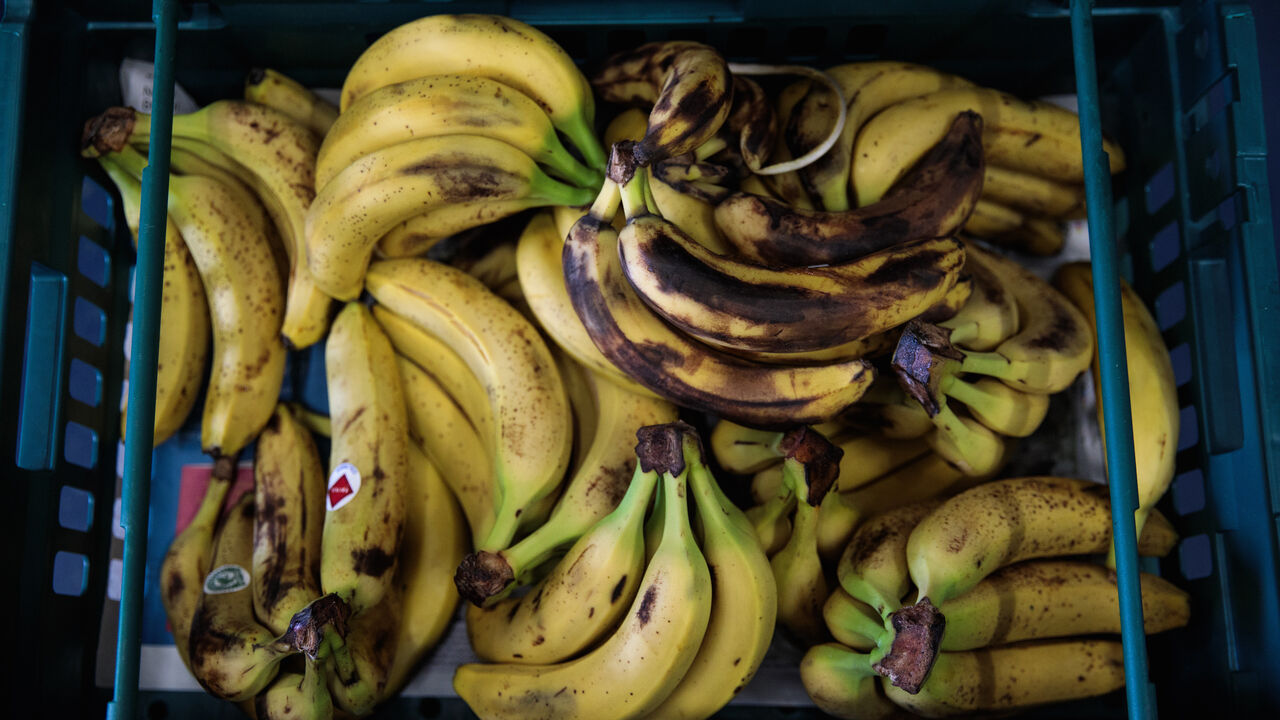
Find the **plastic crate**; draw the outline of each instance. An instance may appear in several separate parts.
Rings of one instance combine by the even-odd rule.
[[[1271,319],[1280,302],[1269,202],[1255,32],[1248,8],[1208,2],[1101,4],[1093,18],[1094,46],[1075,46],[1067,3],[1044,0],[918,0],[900,3],[734,0],[671,2],[506,1],[305,3],[224,1],[183,5],[178,14],[173,76],[200,100],[237,96],[250,65],[274,66],[313,86],[338,86],[351,63],[372,40],[400,23],[434,12],[498,12],[539,25],[589,68],[613,51],[653,39],[684,38],[710,42],[736,61],[796,61],[821,66],[880,57],[923,62],[1026,97],[1076,91],[1072,49],[1097,62],[1103,129],[1126,149],[1130,168],[1114,179],[1113,224],[1121,269],[1156,312],[1174,357],[1183,412],[1177,478],[1162,507],[1183,534],[1181,545],[1158,569],[1192,594],[1192,624],[1147,641],[1154,705],[1165,717],[1280,715],[1280,601],[1278,597],[1277,518],[1280,514],[1280,327]],[[101,627],[122,541],[116,523],[118,425],[133,254],[102,172],[75,152],[83,119],[119,101],[117,66],[123,57],[152,57],[157,37],[149,3],[0,1],[0,284],[0,442],[12,509],[2,556],[16,577],[4,601],[17,661],[4,678],[24,717],[102,717],[113,692],[97,661],[116,647],[115,629]],[[142,692],[137,717],[240,717],[239,709],[203,694]],[[388,703],[378,717],[471,717],[456,699],[404,698]],[[1125,716],[1125,696],[1041,709],[1037,717]],[[293,357],[286,391],[318,403],[315,353]],[[156,498],[177,480],[165,474],[190,446],[191,432],[155,454]],[[721,717],[811,717],[817,711],[733,704]],[[153,525],[148,555],[157,556],[169,539]]]

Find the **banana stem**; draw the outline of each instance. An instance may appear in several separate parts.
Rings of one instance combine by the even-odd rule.
[[[776,175],[804,168],[816,161],[828,152],[839,139],[847,119],[847,104],[842,90],[838,83],[828,74],[819,70],[803,66],[738,63],[727,63],[731,73],[746,75],[763,75],[792,74],[805,76],[823,83],[836,95],[838,112],[837,118],[831,131],[822,143],[800,157],[784,162],[760,168],[751,168],[757,175]]]
[[[714,136],[695,149],[694,154],[697,161],[703,161],[728,147],[727,143],[722,137]]]
[[[646,178],[643,185],[644,195],[644,205],[650,215],[660,215],[652,190],[652,185],[650,180],[647,176],[650,169],[645,167],[646,174]],[[640,173],[638,168],[637,174]]]
[[[960,366],[960,372],[981,374],[1002,379],[1009,377],[1010,361],[996,352],[966,352]]]
[[[608,223],[612,222],[621,201],[621,189],[617,183],[610,179],[606,179],[599,193],[591,206],[589,214],[598,221]]]
[[[630,220],[639,216],[650,214],[646,201],[647,183],[647,173],[638,171],[621,187],[621,201],[626,218]]]
[[[114,163],[116,167],[140,181],[144,170],[147,166],[147,159],[139,152],[131,146],[127,145],[119,150],[104,156],[104,160]]]

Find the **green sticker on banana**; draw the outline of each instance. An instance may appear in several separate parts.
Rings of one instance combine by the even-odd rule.
[[[204,583],[204,594],[221,594],[234,592],[250,587],[250,574],[246,569],[238,565],[228,564],[214,569],[208,574]]]

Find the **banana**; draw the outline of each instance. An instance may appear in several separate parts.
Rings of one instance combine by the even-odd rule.
[[[944,135],[954,116],[966,110],[983,116],[983,150],[986,161],[992,164],[1061,181],[1078,183],[1083,180],[1079,117],[1075,113],[1047,103],[1023,101],[1002,92],[984,88],[955,88],[942,90],[895,104],[870,119],[860,130],[855,143],[851,175],[858,206],[867,205],[877,200]],[[1123,151],[1112,142],[1104,141],[1112,174],[1123,170],[1125,163]]]
[[[159,345],[155,395],[156,402],[152,444],[158,446],[178,431],[195,405],[209,348],[210,320],[204,288],[196,265],[175,223],[167,217],[165,238],[164,279],[162,290]],[[117,188],[126,222],[136,245],[140,218],[141,182],[103,157],[99,162]],[[121,411],[120,436],[124,439],[127,420],[127,406]]]
[[[594,188],[601,180],[600,172],[584,166],[564,147],[543,108],[526,94],[511,86],[482,75],[450,74],[446,75],[425,75],[382,87],[365,95],[346,107],[321,145],[316,164],[316,187],[322,189],[345,168],[365,156],[393,145],[423,137],[456,134],[480,135],[508,143],[572,183]]]
[[[995,202],[1030,214],[1057,219],[1068,217],[1078,213],[1084,208],[1084,189],[1079,184],[1070,184],[1004,167],[988,164],[985,169],[983,188],[983,197]]]
[[[611,720],[644,717],[670,695],[694,661],[705,634],[711,610],[713,587],[706,561],[692,534],[687,507],[685,448],[698,442],[691,427],[679,423],[647,429],[636,449],[640,471],[662,473],[664,521],[661,540],[647,566],[635,598],[617,630],[598,647],[579,658],[555,665],[469,664],[459,667],[454,676],[454,689],[478,716],[495,719],[527,717],[530,711],[561,719]]]
[[[400,691],[428,650],[437,643],[454,615],[459,599],[450,577],[470,545],[464,516],[438,469],[414,443],[409,443],[405,530],[401,545],[397,586],[402,598],[402,613],[391,666],[387,673],[383,694],[384,699]]]
[[[866,652],[876,649],[878,641],[883,637],[885,630],[882,617],[872,608],[864,602],[853,597],[838,584],[832,591],[823,608],[823,617],[828,630],[837,642],[857,651]]]
[[[819,199],[821,209],[837,212],[850,209],[849,188],[855,138],[866,121],[881,110],[901,101],[943,89],[970,86],[968,81],[930,68],[909,63],[881,61],[853,63],[828,68],[826,72],[841,86],[847,105],[846,121],[837,143],[817,161],[798,171],[801,181],[812,196]],[[814,85],[797,105],[787,128],[789,142],[793,153],[799,155],[816,146],[826,137],[837,116],[834,97],[830,89]]]
[[[759,84],[745,75],[733,75],[733,100],[729,116],[725,120],[724,129],[737,138],[737,148],[746,167],[754,172],[762,168],[775,144],[778,133],[778,122],[773,106]]]
[[[971,382],[953,376],[946,384],[944,391],[948,396],[963,403],[977,420],[991,430],[1001,435],[1013,437],[1026,437],[1035,432],[1043,421],[1049,408],[1049,396],[1019,391],[993,378],[980,378]]]
[[[634,393],[656,397],[650,390],[638,384],[618,368],[596,348],[574,309],[566,286],[562,258],[569,229],[582,214],[571,208],[556,208],[555,221],[545,213],[536,213],[518,239],[516,264],[519,281],[526,300],[540,327],[562,350],[585,368]],[[562,226],[558,221],[562,215],[566,222]]]
[[[906,547],[911,576],[921,596],[938,605],[967,592],[983,578],[1001,567],[1030,558],[1102,553],[1110,546],[1110,505],[1105,486],[1082,480],[1047,477],[1025,477],[986,483],[955,496],[917,526]],[[1163,556],[1171,549],[1174,538],[1161,533],[1145,533],[1139,542],[1141,554]]]
[[[975,283],[971,275],[966,273],[960,275],[955,284],[937,303],[927,309],[918,316],[922,321],[937,323],[954,317],[967,302],[972,295]]]
[[[944,652],[966,650],[1027,640],[1097,634],[1120,634],[1117,585],[1106,568],[1093,563],[1070,560],[1046,560],[1020,563],[1003,568],[984,580],[968,592],[942,605],[939,609],[947,621],[939,649]],[[1188,594],[1161,577],[1141,573],[1144,632],[1151,634],[1186,625],[1190,615]]]
[[[763,552],[749,521],[723,493],[700,454],[685,454],[690,467],[689,488],[695,499],[702,535],[702,546],[708,565],[714,569],[710,619],[699,651],[685,676],[663,703],[647,715],[656,720],[698,720],[711,717],[750,682],[768,650],[775,626],[778,593],[768,558]]]
[[[727,190],[717,187],[713,190],[704,189],[706,183],[681,180],[671,177],[678,168],[672,161],[663,161],[646,170],[648,177],[648,187],[651,191],[659,214],[671,222],[711,252],[722,255],[732,252],[733,248],[727,244],[715,223],[715,201],[727,195]]]
[[[279,405],[259,437],[254,456],[254,525],[252,583],[255,614],[268,629],[277,634],[285,632],[294,614],[321,595],[319,572],[324,509],[325,471],[310,433],[296,421],[286,406]]]
[[[643,187],[643,175],[640,181],[622,189],[629,220],[617,239],[623,270],[634,291],[664,319],[700,340],[713,345],[768,352],[816,350],[861,339],[893,328],[938,303],[955,284],[964,258],[963,245],[951,238],[924,239],[878,252],[845,264],[824,267],[774,270],[714,254],[660,216],[635,207],[627,198]]]
[[[467,631],[473,650],[483,660],[531,665],[546,665],[570,659],[608,635],[621,621],[639,585],[644,567],[644,518],[659,475],[636,468],[625,496],[615,509],[585,531],[545,578],[522,597],[503,600],[483,608],[478,601],[467,608]],[[486,592],[474,593],[470,571],[479,567],[464,560],[455,579],[463,597],[482,598]]]
[[[268,68],[253,68],[247,74],[244,83],[244,96],[246,100],[273,108],[287,115],[297,122],[307,127],[319,138],[324,138],[339,116],[338,108],[309,90],[297,81],[275,70]]]
[[[190,669],[189,644],[190,629],[202,596],[202,587],[210,568],[210,560],[214,550],[214,535],[232,480],[233,464],[227,459],[212,474],[202,500],[192,520],[173,540],[166,552],[160,568],[160,590],[161,600],[177,651],[184,664]]]
[[[784,88],[778,95],[775,101],[775,108],[780,130],[776,137],[772,152],[769,156],[776,162],[785,162],[794,158],[788,145],[785,132],[795,107],[805,96],[810,89],[812,81],[808,79],[801,79]],[[783,201],[791,207],[806,210],[818,210],[819,204],[815,198],[810,197],[796,170],[766,176],[762,184],[769,188],[770,192],[761,195],[771,195]]]
[[[1012,208],[984,197],[975,203],[972,211],[964,224],[963,230],[968,234],[984,238],[1004,237],[1019,230],[1026,220],[1024,214]]]
[[[254,229],[247,213],[236,204],[234,195],[216,180],[199,176],[171,176],[168,191],[169,213],[185,241],[201,277],[210,311],[213,334],[212,367],[203,409],[201,437],[203,450],[215,458],[234,457],[254,438],[272,415],[283,379],[285,352],[279,337],[283,301],[266,238]],[[120,169],[140,179],[147,160],[131,147],[125,146],[106,157]]]
[[[761,504],[748,509],[745,513],[766,555],[772,558],[786,546],[791,536],[793,528],[792,517],[797,505],[797,496],[790,486],[783,484],[778,494]]]
[[[296,420],[300,424],[312,433],[327,438],[332,438],[332,424],[329,416],[311,410],[299,402],[290,402],[286,404]]]
[[[834,489],[840,492],[850,492],[877,479],[925,454],[930,448],[918,439],[896,440],[874,434],[842,437],[837,436],[834,441],[843,452]],[[776,495],[782,484],[782,469],[779,464],[756,472],[752,479],[751,488],[752,497],[758,502]]]
[[[651,106],[644,137],[635,145],[635,160],[639,166],[649,166],[666,158],[691,152],[716,135],[727,118],[732,106],[733,87],[727,63],[715,49],[700,43],[686,41],[651,42],[611,57],[592,83],[606,101]]]
[[[635,459],[632,441],[642,427],[673,422],[677,419],[677,408],[665,400],[634,394],[585,370],[584,386],[594,416],[590,443],[578,462],[577,468],[547,521],[515,545],[495,553],[482,551],[467,559],[468,579],[463,595],[477,605],[485,605],[525,581],[532,572],[566,544],[581,543],[579,538],[606,516],[614,513],[627,492],[627,479],[633,475]]]
[[[841,413],[840,422],[849,429],[861,434],[873,434],[877,432],[887,438],[898,440],[923,438],[933,430],[933,422],[920,404],[909,398],[894,379],[886,375],[877,378],[861,401]]]
[[[202,583],[204,591],[190,625],[188,654],[192,673],[206,691],[234,702],[250,699],[269,684],[277,674],[281,661],[296,652],[285,636],[277,639],[255,619],[249,573],[253,551],[254,501],[252,494],[245,493],[222,522],[215,541],[209,574]]]
[[[489,288],[495,292],[506,283],[518,277],[516,266],[516,244],[512,242],[500,242],[479,255],[471,257],[455,257],[451,264],[478,279]]]
[[[1048,703],[1095,696],[1111,692],[1124,686],[1123,650],[1120,641],[1083,639],[1043,641],[955,653],[941,653],[928,679],[917,695],[893,686],[888,681],[881,681],[887,697],[904,709],[925,717],[942,717],[979,712],[1005,712]]]
[[[400,543],[404,529],[407,459],[407,424],[405,403],[392,345],[365,306],[352,302],[343,308],[333,322],[325,347],[326,378],[333,429],[323,532],[320,576],[323,591],[339,595],[356,616],[380,603],[393,586]]]
[[[834,717],[849,720],[886,720],[902,716],[897,707],[888,701],[879,686],[878,675],[873,668],[871,656],[853,650],[838,643],[827,643],[811,647],[802,658],[800,665],[800,677],[807,693],[821,711]]]
[[[1017,332],[1019,328],[1018,308],[1012,291],[1004,286],[1000,278],[986,262],[987,254],[969,251],[966,255],[965,272],[974,278],[974,290],[969,299],[956,315],[938,324],[942,327],[951,331],[948,338],[951,343],[967,350],[986,351],[996,348],[1002,342]]]
[[[383,258],[396,258],[415,257],[424,255],[438,244],[466,231],[480,228],[520,212],[528,208],[529,199],[481,199],[458,202],[438,207],[424,214],[415,216],[391,228],[377,243],[374,253]]]
[[[994,245],[1031,255],[1044,257],[1054,255],[1061,251],[1065,243],[1065,231],[1062,224],[1054,219],[1028,215],[984,199],[979,203],[982,207],[976,208],[964,228],[966,232],[981,238]]]
[[[281,672],[266,690],[258,694],[253,701],[253,716],[258,720],[326,720],[333,717],[333,702],[325,682],[323,669],[315,662],[306,660],[303,674],[292,672]]]
[[[911,241],[948,236],[964,225],[979,198],[983,172],[982,133],[983,119],[974,113],[960,113],[950,124],[945,133],[882,199],[855,210],[819,211],[787,207],[786,203],[744,193],[732,195],[716,206],[715,221],[727,242],[750,261],[772,267],[789,267],[843,263]]]
[[[1066,389],[1088,365],[1094,349],[1093,337],[1081,312],[1058,291],[1015,262],[986,251],[970,242],[967,252],[991,268],[1017,302],[1020,325],[1018,332],[999,344],[992,352],[960,351],[948,342],[946,332],[936,327],[913,321],[904,331],[895,352],[895,370],[905,389],[930,411],[939,404],[938,395],[947,378],[958,373],[972,373],[998,378],[1012,388],[1032,393],[1051,394]]]
[[[1174,476],[1176,448],[1180,425],[1177,388],[1169,354],[1158,326],[1143,301],[1125,281],[1121,279],[1121,303],[1124,325],[1131,407],[1134,413],[1133,425],[1138,506],[1135,516],[1136,531],[1140,535],[1149,512],[1166,492]],[[1054,285],[1079,308],[1096,336],[1096,325],[1091,268],[1088,263],[1072,263],[1060,267],[1054,279]],[[1099,366],[1096,345],[1092,364],[1100,430],[1103,425]],[[1114,565],[1114,547],[1108,551],[1108,565]]]
[[[495,15],[478,14],[442,15],[431,15],[400,26],[378,39],[360,56],[349,71],[342,88],[340,107],[344,113],[360,98],[380,88],[427,75],[460,74],[492,78],[527,95],[545,111],[557,129],[565,134],[590,167],[603,169],[606,157],[594,134],[595,109],[591,87],[566,52],[544,33],[516,19]]]
[[[459,270],[425,259],[379,261],[370,265],[365,285],[378,303],[441,340],[462,358],[487,391],[494,423],[493,431],[481,436],[492,460],[498,490],[496,519],[487,538],[476,549],[493,551],[509,546],[523,513],[557,489],[564,474],[572,445],[572,412],[558,371],[547,345],[526,318],[478,281]]]
[[[873,378],[871,366],[859,360],[812,367],[785,367],[767,366],[731,358],[694,343],[665,324],[632,292],[621,272],[616,247],[617,235],[610,224],[621,198],[617,184],[609,180],[589,215],[576,222],[565,244],[564,263],[566,284],[575,309],[595,343],[605,357],[654,392],[682,406],[712,412],[746,425],[773,426],[824,421],[855,401]]]
[[[842,588],[851,597],[863,602],[883,619],[901,608],[903,599],[911,588],[906,549],[912,530],[942,503],[938,500],[928,500],[899,507],[871,518],[855,532],[841,555],[837,565],[837,577]]]
[[[797,430],[788,432],[779,443],[779,449],[784,453],[783,482],[796,498],[796,511],[790,536],[786,544],[770,561],[778,592],[778,620],[791,632],[809,644],[822,641],[827,635],[822,617],[822,607],[829,593],[817,548],[817,531],[820,505],[834,484],[842,451],[815,431],[803,426]]]
[[[271,108],[242,101],[222,100],[210,104],[195,113],[174,116],[173,136],[207,143],[243,168],[247,184],[256,192],[273,221],[290,256],[291,270],[282,334],[293,348],[300,349],[313,344],[323,337],[329,322],[330,300],[315,285],[307,268],[304,246],[306,213],[314,197],[314,164],[318,142],[309,129]],[[105,112],[93,142],[93,149],[104,153],[112,142],[147,143],[150,133],[150,116],[125,108],[112,108]]]
[[[782,455],[776,447],[783,433],[746,427],[722,418],[715,425],[710,436],[710,443],[713,455],[720,467],[731,473],[744,474],[754,473],[779,464]],[[778,487],[773,487],[771,492],[763,497],[770,497],[776,493]]]
[[[515,205],[523,208],[555,204],[585,204],[591,193],[550,179],[527,154],[504,142],[476,135],[446,135],[411,140],[367,154],[341,171],[319,192],[306,217],[306,250],[309,267],[320,287],[339,300],[352,300],[360,294],[367,265],[377,242],[390,230],[407,219],[453,204],[471,200],[518,201]],[[471,227],[492,220],[478,208],[471,215]],[[426,230],[427,234],[440,237],[451,233]]]
[[[366,611],[352,616],[343,633],[328,627],[324,633],[327,657],[327,685],[334,705],[345,712],[357,717],[370,714],[378,701],[385,695],[388,675],[396,647],[402,600],[394,588],[387,593],[379,603]]]

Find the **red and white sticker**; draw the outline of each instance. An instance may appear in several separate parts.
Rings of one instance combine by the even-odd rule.
[[[341,508],[353,499],[360,489],[361,485],[361,475],[354,465],[344,462],[335,467],[329,476],[327,486],[326,505],[327,511],[333,511]]]

